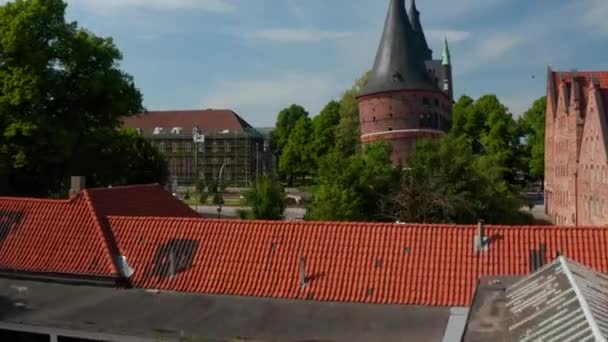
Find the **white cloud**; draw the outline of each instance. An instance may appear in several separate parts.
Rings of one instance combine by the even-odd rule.
[[[255,40],[265,40],[275,42],[318,42],[324,40],[329,40],[338,39],[350,36],[351,32],[343,32],[322,30],[310,29],[273,28],[269,29],[264,29],[248,31],[244,31],[242,34],[245,38]]]
[[[599,35],[604,37],[608,36],[608,20],[605,19],[608,17],[608,1],[604,0],[589,0],[585,3],[585,7],[587,10],[583,17],[584,21],[586,27],[591,30],[595,33]]]
[[[228,12],[234,10],[234,5],[226,0],[67,0],[71,5],[96,11],[104,11],[122,9],[126,8],[166,10],[174,10],[193,9],[212,12]]]
[[[202,108],[230,108],[235,110],[252,122],[266,125],[274,123],[277,114],[281,109],[294,103],[303,105],[312,115],[316,115],[328,101],[339,93],[339,87],[334,80],[324,75],[318,74],[294,72],[289,72],[279,77],[239,79],[225,79],[211,87],[212,91],[206,94],[201,103]]]
[[[473,36],[471,32],[458,30],[447,30],[431,29],[429,30],[425,30],[425,34],[428,40],[429,40],[429,44],[438,44],[443,42],[446,37],[449,43],[455,43],[467,40]]]

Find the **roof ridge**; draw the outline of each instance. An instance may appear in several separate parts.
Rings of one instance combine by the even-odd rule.
[[[90,215],[92,215],[92,218],[100,236],[103,240],[107,253],[110,258],[110,262],[113,266],[115,275],[121,275],[121,272],[115,256],[114,251],[120,252],[116,239],[109,237],[102,224],[100,215],[98,213],[88,190],[84,190],[83,193],[85,202]]]
[[[25,197],[11,197],[13,196],[1,197],[0,195],[0,201],[10,201],[33,202],[39,202],[37,203],[43,202],[50,203],[65,204],[73,202],[78,199],[78,197],[82,195],[80,194],[77,195],[72,198],[56,199],[43,198]]]
[[[578,283],[570,267],[569,259],[565,258],[564,256],[560,256],[559,261],[566,276],[571,286],[574,291],[581,308],[589,326],[594,336],[597,341],[606,341],[601,332],[594,316],[590,309],[589,304]]]

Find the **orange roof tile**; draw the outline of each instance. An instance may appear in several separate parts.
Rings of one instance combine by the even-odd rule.
[[[13,198],[0,198],[0,271],[21,271],[106,277],[116,277],[118,273],[104,235],[87,197],[83,193],[70,200],[44,200]]]
[[[112,233],[103,219],[107,215],[186,217],[198,217],[198,214],[181,201],[175,199],[158,184],[97,189],[87,189],[70,200],[48,200],[21,198],[0,198],[0,271],[18,271],[100,277],[120,277],[114,261],[119,254]]]
[[[470,304],[477,281],[480,276],[528,274],[530,249],[538,249],[541,243],[546,243],[546,263],[558,252],[602,272],[608,271],[608,230],[592,228],[518,227],[487,227],[486,232],[492,241],[488,252],[474,253],[473,242],[476,231],[475,226],[406,225],[349,223],[233,221],[190,219],[110,217],[109,222],[121,251],[135,270],[132,281],[136,287],[203,293],[333,301],[448,306],[465,306]],[[306,273],[309,282],[304,289],[300,288],[300,259],[303,255],[306,259]]]

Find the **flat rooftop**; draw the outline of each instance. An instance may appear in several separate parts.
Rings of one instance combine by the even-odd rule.
[[[4,278],[0,278],[0,329],[8,326],[35,327],[40,331],[52,333],[55,328],[81,338],[104,338],[104,334],[120,336],[120,340],[156,340],[160,338],[175,338],[183,336],[206,341],[229,341],[240,340],[269,341],[442,341],[450,315],[450,307],[435,307],[392,305],[338,303],[213,295],[208,295],[88,286],[81,286]]]

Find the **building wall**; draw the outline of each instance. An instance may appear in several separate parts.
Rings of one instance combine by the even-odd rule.
[[[603,100],[598,87],[593,85],[590,80],[570,77],[570,81],[562,81],[548,86],[545,141],[545,200],[546,212],[556,225],[571,226],[604,226],[608,224],[608,161],[606,157],[606,114],[602,105]],[[549,77],[554,77],[551,71]]]
[[[587,226],[604,226],[608,224],[608,168],[606,154],[606,146],[605,135],[606,131],[605,116],[606,114],[598,101],[599,93],[597,90],[592,90],[589,95],[589,99],[587,109],[587,116],[581,141],[580,158],[578,166],[578,200],[579,224]]]
[[[394,165],[405,166],[413,154],[416,141],[425,138],[433,138],[441,136],[449,130],[451,119],[451,111],[452,101],[442,92],[401,91],[364,96],[359,99],[359,104],[361,135],[361,141],[365,144],[380,140],[389,141],[393,147],[392,161]]]
[[[218,181],[221,167],[225,163],[226,165],[222,174],[222,183],[227,186],[242,187],[248,186],[256,179],[257,175],[269,171],[264,150],[264,139],[241,134],[237,136],[229,135],[207,135],[204,143],[194,143],[191,136],[160,135],[147,137],[156,148],[165,156],[168,166],[170,178],[175,178],[180,185],[195,185],[197,178],[206,181]]]

